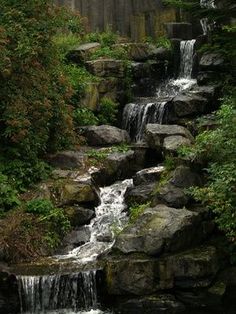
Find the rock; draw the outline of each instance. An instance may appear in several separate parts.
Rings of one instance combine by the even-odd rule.
[[[163,204],[163,203],[169,206],[176,208],[181,208],[187,205],[189,198],[183,190],[177,187],[170,183],[167,183],[167,184],[160,188],[155,194],[153,198],[152,199],[152,205],[154,206],[158,204]]]
[[[87,43],[80,45],[77,47],[69,51],[66,56],[66,59],[72,62],[80,65],[82,63],[88,60],[92,54],[93,53],[99,49],[100,49],[101,45],[100,43],[95,42],[93,43]]]
[[[184,40],[189,40],[193,38],[192,35],[192,24],[190,23],[181,23],[174,22],[170,23],[166,23],[167,32],[168,38],[178,38]]]
[[[211,71],[212,70],[221,70],[224,64],[224,59],[222,55],[218,53],[204,53],[201,58],[199,64],[201,70]]]
[[[72,180],[70,181],[61,183],[57,190],[58,190],[59,197],[58,201],[60,206],[82,204],[93,207],[98,205],[100,201],[99,193],[97,189],[95,187],[92,181],[89,180],[84,182],[77,182]]]
[[[191,141],[192,143],[193,139],[193,138],[190,132],[185,128],[181,126],[177,125],[171,125],[151,124],[147,124],[146,129],[146,138],[148,143],[151,148],[155,148],[160,149],[162,146],[165,138],[171,136],[181,136]]]
[[[163,252],[172,252],[187,248],[191,245],[198,243],[202,240],[201,219],[201,215],[198,213],[194,213],[188,210],[171,208],[164,205],[159,205],[153,208],[146,208],[133,224],[125,228],[118,236],[115,243],[114,248],[124,253],[140,252],[145,253],[151,256],[155,256],[159,255]]]
[[[72,151],[63,151],[65,152],[60,152],[53,155],[49,155],[47,158],[48,162],[54,167],[56,167],[64,170],[80,168],[84,168],[85,167],[85,163],[87,159],[86,155],[80,152]]]
[[[187,251],[183,252],[173,255],[165,257],[159,260],[158,273],[159,273],[158,277],[160,281],[158,285],[160,289],[181,288],[188,289],[192,288],[209,287],[216,275],[220,265],[215,247],[209,246],[203,246]]]
[[[64,209],[67,216],[72,226],[81,226],[87,224],[91,221],[91,219],[95,217],[95,214],[93,210],[84,208],[79,206],[70,206],[72,207],[67,207]]]
[[[123,314],[152,314],[156,313],[161,314],[172,314],[183,313],[185,309],[185,307],[181,302],[177,301],[173,295],[167,294],[157,294],[159,295],[148,296],[136,299],[134,298],[127,301],[121,303],[118,308],[121,312]]]
[[[79,103],[79,107],[83,107],[90,110],[95,111],[97,111],[98,110],[99,98],[98,84],[96,83],[90,83],[85,87],[84,96],[80,101]]]
[[[186,94],[181,94],[174,97],[168,104],[169,116],[171,120],[174,120],[179,118],[188,117],[193,117],[201,114],[207,112],[207,106],[208,102],[206,98],[197,95],[191,94]]]
[[[104,78],[101,78],[98,84],[98,90],[100,95],[100,99],[105,97],[110,99],[114,101],[114,102],[118,101],[119,102],[122,98],[125,92],[125,86],[124,81],[118,78],[114,77],[108,77]]]
[[[131,65],[131,71],[134,78],[137,79],[145,77],[148,77],[150,75],[151,67],[149,63],[137,62],[132,62]]]
[[[194,186],[198,186],[202,185],[202,180],[199,174],[191,170],[189,167],[185,166],[178,166],[174,171],[170,180],[170,184],[171,183],[177,187],[186,189]]]
[[[215,86],[208,85],[204,85],[200,86],[196,85],[189,91],[190,94],[197,95],[207,99],[209,101],[213,101],[216,96],[217,87]]]
[[[119,128],[113,126],[105,125],[101,125],[99,126],[92,126],[84,128],[83,132],[85,137],[88,144],[88,145],[95,146],[106,146],[124,143],[129,143],[130,141],[129,135],[128,135],[127,131],[119,129]]]
[[[150,183],[148,184],[144,184],[127,188],[125,195],[125,201],[128,206],[131,206],[135,204],[142,204],[146,203],[151,200],[152,194],[154,192],[155,188],[155,183]]]
[[[72,231],[68,234],[66,236],[63,241],[63,247],[59,252],[59,254],[66,254],[70,251],[77,247],[89,242],[90,238],[91,232],[88,226],[82,226],[84,227],[77,228],[77,229]]]
[[[218,76],[217,72],[213,71],[199,71],[197,75],[197,81],[198,85],[202,85],[209,84],[215,81],[217,81]]]
[[[155,276],[156,271],[155,269],[157,264],[156,261],[149,259],[131,258],[127,258],[123,257],[122,259],[115,259],[113,258],[106,263],[105,272],[106,276],[107,290],[109,295],[122,295],[131,294],[140,295],[144,295],[152,293],[156,291],[155,281],[156,275]]]
[[[102,77],[114,77],[123,78],[125,75],[125,69],[124,62],[120,60],[112,59],[97,59],[99,60],[89,61],[86,62],[86,66],[89,72],[97,76]]]
[[[191,143],[190,139],[184,137],[179,135],[173,135],[175,136],[170,136],[165,138],[164,140],[163,147],[165,152],[168,153],[176,153],[181,146],[190,146],[191,144]]]
[[[11,314],[20,313],[20,302],[19,298],[17,280],[15,276],[4,271],[0,271],[0,313],[4,314],[7,313]]]
[[[134,177],[133,176],[133,181],[135,186],[143,184],[147,184],[153,182],[155,182],[159,180],[162,174],[165,170],[165,167],[163,166],[156,166],[158,167],[153,167],[144,169],[136,173]]]

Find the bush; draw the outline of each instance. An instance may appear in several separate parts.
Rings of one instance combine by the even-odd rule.
[[[9,184],[8,177],[4,175],[0,172],[0,212],[2,213],[20,204],[20,202],[18,198],[17,191]]]
[[[112,30],[108,27],[105,32],[96,32],[87,34],[84,39],[85,42],[97,42],[101,43],[102,47],[105,47],[110,46],[116,43],[117,43],[119,36],[117,33],[112,32]]]
[[[129,213],[130,223],[134,223],[137,219],[144,211],[144,210],[150,206],[150,203],[145,203],[147,204],[140,204],[142,205],[135,204],[129,208]]]
[[[86,108],[77,108],[79,109],[75,109],[73,114],[74,118],[74,122],[77,127],[81,126],[96,125],[98,124],[98,119],[92,111]]]
[[[116,120],[118,111],[118,104],[111,100],[111,99],[105,97],[101,99],[98,116],[99,124],[114,124]]]

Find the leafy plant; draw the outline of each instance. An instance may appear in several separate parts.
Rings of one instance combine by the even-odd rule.
[[[86,108],[77,108],[79,109],[75,109],[73,113],[74,122],[77,127],[81,126],[96,125],[98,124],[98,119],[92,111]]]
[[[134,204],[129,208],[129,219],[130,223],[134,223],[137,219],[144,211],[144,210],[150,206],[150,203],[145,203],[147,204],[140,204],[142,205]]]
[[[119,35],[118,34],[113,32],[110,27],[107,27],[105,31],[106,32],[99,32],[89,33],[85,36],[84,41],[87,42],[99,42],[104,47],[110,46],[116,43],[119,37]]]
[[[118,104],[116,103],[112,100],[109,98],[106,97],[102,98],[100,102],[100,106],[99,110],[98,117],[99,124],[113,124],[115,123],[118,111]]]
[[[9,184],[8,177],[4,175],[0,172],[0,210],[2,213],[18,205],[20,205],[20,200],[19,200],[17,191]]]

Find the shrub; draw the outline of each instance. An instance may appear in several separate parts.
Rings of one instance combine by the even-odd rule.
[[[9,184],[8,177],[4,175],[0,172],[0,211],[3,212],[4,212],[20,204],[20,202],[18,198],[17,192],[12,185]]]
[[[103,47],[110,46],[114,44],[118,41],[119,35],[116,33],[112,32],[112,31],[109,27],[104,31],[106,32],[96,32],[87,34],[84,39],[85,42],[100,42]]]
[[[118,111],[118,104],[111,100],[111,99],[105,97],[101,99],[99,111],[98,116],[99,124],[114,124],[116,120]]]
[[[97,125],[98,123],[98,119],[92,111],[86,108],[79,108],[74,110],[73,115],[75,124],[78,128],[80,126]]]

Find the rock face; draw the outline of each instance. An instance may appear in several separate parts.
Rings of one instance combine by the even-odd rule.
[[[166,152],[175,153],[178,149],[179,147],[183,146],[187,146],[191,145],[191,143],[190,139],[184,137],[179,135],[173,135],[175,136],[170,136],[165,138],[163,143],[163,147]]]
[[[164,140],[169,137],[175,136],[179,136],[178,139],[180,142],[180,137],[183,138],[182,137],[188,140],[188,141],[181,139],[181,141],[185,142],[189,142],[188,143],[193,141],[193,138],[190,132],[185,128],[181,126],[177,125],[171,125],[151,124],[147,124],[146,129],[146,138],[148,143],[151,148],[154,148],[159,149],[163,147]],[[166,140],[166,144],[164,145],[167,145],[169,140]]]
[[[99,60],[90,61],[86,62],[86,66],[89,72],[99,77],[114,77],[123,78],[125,74],[125,67],[123,61],[114,59],[97,59]]]
[[[0,313],[4,313],[2,314],[8,313],[12,314],[16,313],[20,313],[20,302],[18,294],[18,290],[16,277],[13,275],[11,275],[4,271],[0,271],[0,288],[1,286],[0,293]]]
[[[133,181],[135,186],[143,184],[147,184],[153,182],[154,182],[160,179],[161,175],[165,170],[165,167],[163,166],[159,166],[157,167],[147,168],[140,171],[136,173],[134,177],[133,176]]]
[[[195,243],[199,243],[202,239],[201,228],[201,219],[200,214],[189,211],[185,209],[177,209],[165,206],[166,205],[159,205],[153,208],[147,208],[137,219],[135,223],[127,227],[118,236],[114,248],[124,253],[140,252],[145,253],[151,256],[157,256],[164,252],[176,251],[187,248]]]
[[[92,146],[107,146],[117,144],[125,143],[129,143],[130,141],[129,135],[128,135],[127,131],[119,129],[119,128],[112,126],[106,125],[103,125],[99,126],[93,126],[85,128],[84,127],[84,132],[83,132],[88,144]]]
[[[95,216],[95,214],[93,210],[84,208],[79,206],[70,206],[72,207],[67,207],[65,208],[65,212],[69,220],[70,220],[71,226],[75,227],[80,226],[87,224],[89,224],[90,220]]]
[[[166,26],[167,30],[168,38],[178,38],[184,40],[188,40],[192,39],[192,24],[190,23],[167,23]]]
[[[220,70],[222,67],[224,63],[224,59],[223,59],[222,55],[221,55],[217,53],[205,53],[201,58],[199,64],[201,70],[211,71],[212,70]]]
[[[101,47],[100,43],[95,42],[93,43],[89,43],[83,44],[75,48],[68,52],[67,57],[66,55],[67,60],[72,61],[72,62],[80,65],[82,63],[88,60],[92,53],[93,53]]]

